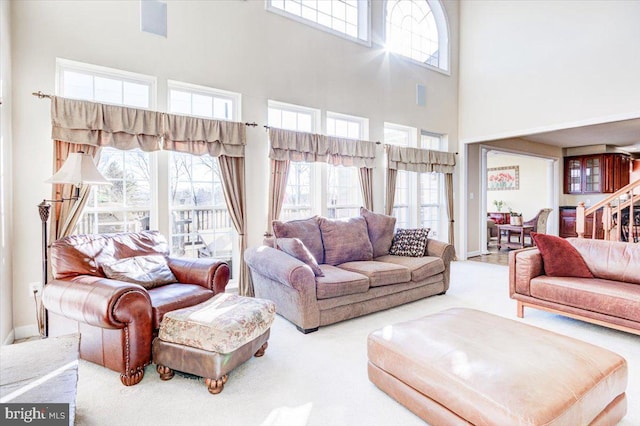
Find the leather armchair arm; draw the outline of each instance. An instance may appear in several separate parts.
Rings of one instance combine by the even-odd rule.
[[[43,304],[48,310],[65,317],[83,323],[102,328],[119,329],[130,326],[132,322],[136,322],[139,329],[147,329],[150,335],[152,324],[152,314],[151,301],[147,291],[141,286],[116,280],[84,275],[62,280],[54,280],[45,286],[43,292]]]
[[[167,258],[168,265],[180,283],[198,284],[215,292],[213,294],[224,293],[225,288],[229,281],[230,273],[229,267],[226,262],[218,260],[204,258],[200,259],[190,258]]]
[[[510,294],[512,296],[517,293],[523,295],[530,296],[530,281],[536,277],[544,274],[542,257],[537,247],[532,247],[509,252],[509,272]]]

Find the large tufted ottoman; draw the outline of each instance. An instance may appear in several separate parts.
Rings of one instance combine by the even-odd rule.
[[[610,351],[575,339],[475,310],[454,308],[419,319],[385,327],[370,334],[368,338],[368,376],[374,384],[431,425],[615,425],[626,413],[627,365],[625,359]]]
[[[263,355],[267,347],[270,330],[275,314],[275,304],[268,300],[244,297],[222,293],[200,304],[164,314],[158,336],[153,342],[153,358],[162,381],[172,379],[175,370],[203,377],[210,393],[216,394],[221,392],[228,377],[227,373],[253,356],[259,357]]]

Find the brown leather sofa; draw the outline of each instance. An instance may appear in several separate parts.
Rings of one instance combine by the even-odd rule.
[[[101,234],[68,236],[51,244],[51,256],[53,280],[45,286],[43,293],[43,303],[48,313],[48,336],[54,336],[76,332],[81,333],[80,354],[81,358],[120,372],[121,383],[128,386],[138,384],[144,375],[144,367],[151,362],[151,344],[164,314],[170,311],[198,304],[224,291],[229,279],[229,267],[225,262],[209,259],[170,258],[166,239],[156,231],[145,231],[138,233]],[[106,278],[103,267],[121,259],[158,254],[165,256],[168,266],[178,282],[162,285],[149,289],[137,284]]]
[[[595,278],[559,277],[552,277],[545,274],[543,258],[538,248],[529,248],[509,252],[510,298],[517,300],[517,315],[522,318],[524,314],[524,307],[531,307],[640,335],[640,244],[588,239],[568,238],[569,243],[575,247],[582,257]]]

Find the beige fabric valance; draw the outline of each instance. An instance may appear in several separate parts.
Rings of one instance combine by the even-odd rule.
[[[269,132],[270,146],[270,152],[269,157],[274,160],[283,161],[287,160],[297,162],[325,162],[335,165],[374,168],[376,146],[375,142],[342,138],[274,128],[270,128]]]
[[[403,170],[417,172],[424,172],[453,173],[455,169],[455,154],[447,152],[397,146],[393,145],[384,145],[387,152],[388,168],[394,170]]]
[[[196,155],[208,155],[216,157],[222,155],[233,157],[244,157],[246,141],[246,127],[244,123],[216,120],[169,114],[164,114],[164,149]]]
[[[112,147],[123,150],[128,150],[137,148],[149,152],[159,150],[162,131],[162,114],[157,112],[145,110],[70,99],[54,96],[51,101],[52,139],[73,143],[90,145],[102,147]]]

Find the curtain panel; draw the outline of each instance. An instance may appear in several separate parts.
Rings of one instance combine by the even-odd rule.
[[[350,139],[274,128],[269,129],[270,150],[269,157],[274,160],[282,161],[307,162],[326,162],[333,165],[373,168],[376,154],[376,142]]]
[[[271,159],[271,169],[269,185],[269,199],[266,236],[272,235],[272,222],[279,218],[286,193],[286,189],[290,165],[290,160],[281,161]]]
[[[76,144],[89,145],[100,147],[111,147],[122,150],[128,150],[138,148],[147,152],[160,150],[160,139],[162,135],[162,113],[152,111],[71,99],[53,96],[51,102],[52,139]]]
[[[426,173],[430,172],[445,173],[454,173],[456,161],[454,153],[406,147],[402,147],[393,145],[384,145],[387,152],[388,169],[401,170]]]
[[[164,141],[162,149],[196,155],[209,155],[213,157],[218,157],[222,155],[229,157],[244,157],[246,142],[246,125],[243,123],[169,114],[163,114],[163,135]]]

